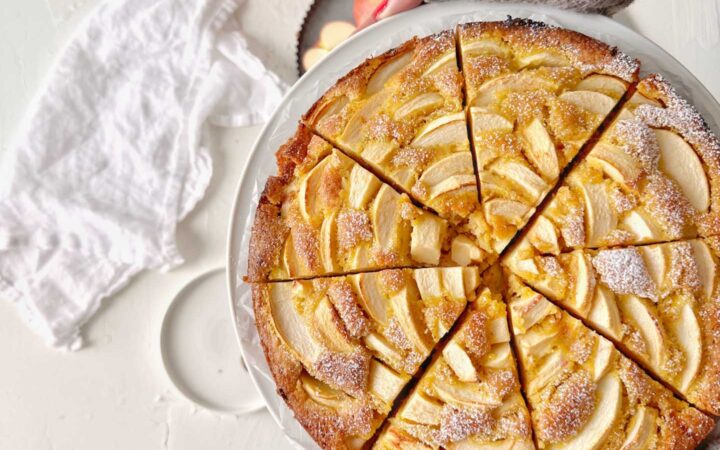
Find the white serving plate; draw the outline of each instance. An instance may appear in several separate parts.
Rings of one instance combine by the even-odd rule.
[[[318,448],[293,417],[292,413],[277,393],[262,351],[252,317],[252,305],[248,286],[241,280],[247,271],[247,253],[250,231],[258,198],[268,177],[276,173],[275,152],[294,132],[301,115],[339,78],[368,57],[376,55],[401,44],[415,35],[422,36],[452,28],[459,23],[486,20],[502,20],[508,16],[532,18],[581,32],[615,46],[642,62],[642,74],[658,72],[666,76],[680,93],[695,105],[715,132],[720,131],[720,106],[708,91],[690,72],[668,53],[648,39],[608,17],[596,15],[586,15],[544,6],[463,2],[455,1],[429,4],[382,21],[356,34],[333,51],[294,84],[275,111],[255,142],[245,170],[241,175],[229,229],[228,246],[228,282],[231,312],[235,321],[238,340],[253,382],[261,393],[271,414],[293,444],[300,448]]]

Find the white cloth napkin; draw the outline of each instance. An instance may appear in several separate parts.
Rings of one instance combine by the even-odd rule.
[[[223,125],[242,126],[264,121],[281,97],[286,86],[248,51],[233,15],[241,0],[113,0],[100,6],[84,24],[61,56],[39,96],[31,106],[24,126],[0,168],[0,298],[14,301],[28,325],[53,346],[73,350],[83,346],[79,328],[97,311],[102,299],[117,291],[134,275],[146,268],[172,268],[183,261],[175,245],[175,226],[202,197],[212,173],[211,158],[201,139],[202,125],[208,120]]]

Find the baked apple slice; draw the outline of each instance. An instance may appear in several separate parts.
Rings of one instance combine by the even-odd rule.
[[[594,248],[664,242],[701,236],[714,236],[720,232],[718,187],[720,183],[720,141],[707,127],[695,109],[677,94],[670,84],[659,75],[652,75],[639,82],[636,92],[585,158],[568,175],[541,214],[544,220],[531,227],[528,236],[532,236],[534,226],[546,227],[549,220],[560,239],[558,247],[537,247],[540,252],[557,254],[575,248]]]
[[[486,22],[461,25],[458,34],[467,94],[468,114],[480,183],[480,194],[485,223],[489,225],[493,249],[499,253],[525,224],[559,178],[560,174],[611,111],[637,76],[638,63],[613,49],[578,33],[523,20],[509,20],[504,22]],[[607,207],[601,203],[596,206],[595,217],[606,218]],[[552,238],[552,233],[542,232],[535,233],[537,238]],[[586,195],[601,200],[605,199],[592,189]],[[597,233],[603,232],[608,223],[597,222]]]
[[[587,449],[614,448],[644,448],[650,442],[671,442],[679,448],[692,448],[698,445],[714,426],[714,421],[707,415],[673,396],[672,392],[651,378],[637,365],[614,348],[611,343],[553,304],[547,306],[548,313],[540,320],[533,318],[529,327],[524,319],[528,298],[536,299],[539,294],[522,283],[519,278],[511,276],[509,281],[508,302],[515,338],[520,339],[530,333],[537,332],[553,336],[552,343],[540,352],[517,346],[523,382],[536,387],[527,396],[535,432],[540,448]],[[562,370],[546,371],[548,357]],[[542,383],[535,382],[540,378],[544,379]]]
[[[694,405],[713,414],[720,414],[720,391],[714,387],[717,377],[712,356],[720,349],[720,343],[714,337],[719,327],[715,316],[720,310],[715,301],[717,283],[718,237],[634,247],[594,250],[579,250],[554,256],[541,255],[528,246],[523,250],[517,249],[504,261],[509,269],[530,285],[584,320],[594,328],[626,349],[629,355],[674,388]],[[546,348],[547,342],[531,330],[518,340],[520,346],[529,339],[528,349]],[[535,304],[524,307],[524,317],[535,323],[540,309]],[[550,283],[566,286],[564,290],[546,289]],[[533,272],[522,269],[530,264],[537,269]],[[578,303],[579,291],[588,302]],[[551,258],[553,264],[543,263]],[[528,262],[519,265],[519,260]]]
[[[514,359],[509,344],[509,334],[497,333],[501,320],[507,329],[506,309],[500,294],[494,292],[495,287],[483,287],[477,299],[472,303],[468,314],[435,358],[398,410],[381,432],[375,444],[375,449],[416,448],[444,448],[533,449],[528,410],[522,397]]]

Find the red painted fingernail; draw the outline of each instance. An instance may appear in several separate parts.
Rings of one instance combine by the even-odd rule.
[[[372,15],[373,19],[377,20],[379,15],[385,10],[388,4],[388,0],[383,0],[378,6],[375,10]]]

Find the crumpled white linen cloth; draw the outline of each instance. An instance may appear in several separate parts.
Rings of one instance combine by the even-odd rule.
[[[176,224],[196,205],[207,187],[212,171],[211,157],[201,138],[204,122],[228,126],[243,126],[266,120],[287,87],[248,50],[233,14],[242,0],[112,0],[99,6],[88,18],[63,53],[38,97],[32,104],[20,133],[0,166],[0,298],[14,302],[27,324],[52,346],[73,351],[83,346],[79,328],[97,311],[102,299],[114,293],[139,271],[149,268],[169,269],[183,261],[175,245]]]

